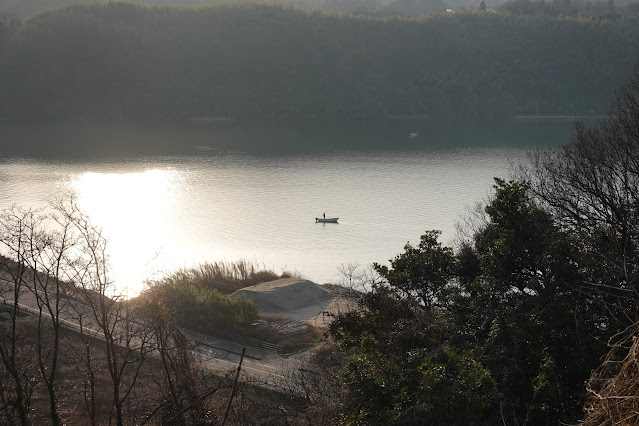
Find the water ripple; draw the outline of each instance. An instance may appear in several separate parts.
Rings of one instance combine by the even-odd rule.
[[[279,271],[283,269],[295,270],[318,282],[336,281],[338,265],[356,261],[362,264],[386,261],[401,251],[406,242],[416,243],[426,229],[441,229],[444,242],[454,237],[454,225],[468,207],[486,197],[495,176],[507,176],[510,160],[523,158],[526,151],[514,149],[452,149],[414,153],[298,155],[283,157],[240,154],[200,157],[152,157],[134,161],[102,163],[79,162],[67,163],[11,159],[0,162],[0,208],[15,203],[29,207],[63,194],[69,189],[75,191],[84,208],[111,238],[115,274],[122,281],[160,270],[173,269],[202,261],[249,259]],[[324,214],[340,217],[339,224],[316,224],[314,218]]]

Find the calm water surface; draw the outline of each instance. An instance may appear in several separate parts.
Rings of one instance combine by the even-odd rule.
[[[346,146],[320,152],[306,148],[278,155],[258,152],[234,152],[228,148],[198,151],[193,148],[202,142],[197,140],[183,153],[110,158],[40,159],[32,155],[5,154],[0,161],[0,209],[13,203],[26,207],[45,205],[47,200],[73,193],[94,223],[101,226],[108,238],[114,276],[119,286],[129,286],[131,293],[136,293],[145,279],[158,278],[162,273],[206,261],[246,259],[276,271],[295,271],[318,283],[339,281],[338,266],[354,262],[365,265],[375,262],[384,263],[400,252],[407,242],[416,243],[425,230],[440,229],[443,243],[453,240],[456,222],[462,218],[466,209],[487,196],[495,176],[507,177],[510,165],[525,158],[529,149],[541,146],[552,146],[567,140],[570,124],[555,125],[531,138],[541,127],[528,124],[522,127],[529,138],[518,144],[498,134],[490,143],[477,143],[472,131],[464,131],[467,143],[445,133],[436,144],[426,130],[409,140],[406,129],[392,129],[393,143],[372,151]],[[325,212],[328,217],[339,217],[339,224],[317,224],[314,219]],[[303,134],[289,133],[288,138],[304,138]],[[128,132],[122,131],[112,137],[119,138]]]

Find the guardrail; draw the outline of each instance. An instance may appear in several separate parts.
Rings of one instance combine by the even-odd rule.
[[[104,339],[104,335],[101,331],[92,329],[85,326],[81,326],[78,323],[70,321],[66,319],[60,318],[59,321],[60,326],[79,333],[83,333],[90,338]],[[1,302],[0,307],[12,308],[14,305],[17,306],[17,311],[30,315],[37,316],[41,314],[39,310],[20,303],[16,305],[12,300],[7,300],[3,297],[0,297]]]
[[[271,353],[281,354],[283,351],[281,345],[271,343],[267,342],[220,330],[181,320],[179,322],[180,326],[186,329],[194,331],[241,345],[246,344],[247,347]]]
[[[181,320],[179,323],[184,328],[241,345],[246,344],[247,347],[270,353],[282,354],[283,350],[281,345],[246,337],[241,335],[220,330]],[[61,319],[60,322],[62,326],[76,331],[80,331],[80,325],[65,319]],[[18,304],[18,308],[22,311],[26,313],[38,315],[39,311],[31,307],[22,304]],[[84,326],[84,332],[94,333],[94,337],[103,338],[102,333],[99,331],[89,329]],[[12,306],[13,302],[0,296],[1,304],[8,306]],[[1,278],[0,281],[10,282]]]

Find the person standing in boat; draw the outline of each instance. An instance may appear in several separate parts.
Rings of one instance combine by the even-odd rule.
[[[323,218],[325,219],[326,218],[326,214],[324,212],[323,214]]]

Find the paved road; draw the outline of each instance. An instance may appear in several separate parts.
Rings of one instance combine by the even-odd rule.
[[[242,364],[242,373],[245,380],[253,381],[277,389],[294,389],[298,387],[295,379],[291,379],[291,375],[299,369],[308,358],[308,354],[303,354],[287,357],[247,347]],[[212,371],[225,373],[235,370],[239,364],[242,352],[242,345],[231,342],[199,332],[184,329],[185,334],[197,344],[194,352],[202,361],[202,365]],[[61,325],[68,329],[79,332],[80,328],[77,311],[88,313],[89,309],[78,301],[64,298]],[[19,307],[21,311],[29,314],[38,315],[38,310],[35,295],[26,289],[20,297]],[[13,283],[0,277],[0,304],[7,308],[13,305],[12,292]],[[87,314],[83,320],[83,329],[85,333],[97,338],[104,338],[102,334],[97,327],[88,320]]]

